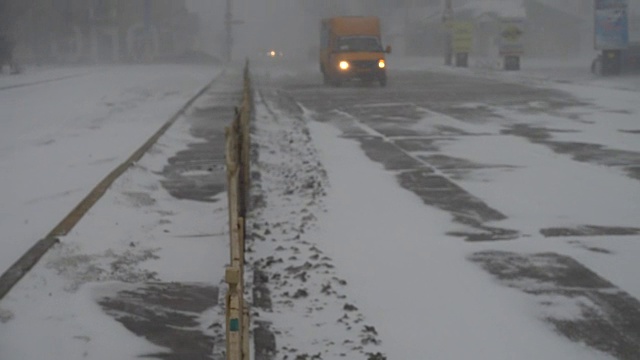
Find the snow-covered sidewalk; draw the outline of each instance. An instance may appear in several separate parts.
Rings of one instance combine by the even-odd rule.
[[[219,286],[229,257],[225,192],[199,201],[175,198],[162,184],[168,180],[165,171],[171,157],[207,142],[192,127],[202,120],[220,134],[231,120],[243,84],[240,72],[227,72],[228,76],[218,78],[223,69],[209,66],[153,65],[98,68],[80,76],[59,78],[58,71],[38,75],[38,79],[55,79],[48,82],[26,82],[24,86],[1,89],[0,99],[9,116],[3,117],[2,150],[0,156],[3,202],[1,223],[3,236],[2,266],[8,266],[34,241],[48,232],[110,171],[124,161],[200,90],[214,79],[219,79],[160,139],[144,157],[121,176],[72,231],[25,276],[0,303],[0,358],[9,360],[64,359],[133,359],[143,355],[163,356],[223,352],[223,330]],[[193,169],[177,174],[185,177],[218,176],[219,169]],[[223,158],[223,154],[210,153],[211,157]]]
[[[0,133],[0,225],[3,235],[0,256],[0,271],[4,271],[37,241],[43,237],[106,175],[125,160],[169,119],[183,104],[216,76],[222,69],[210,66],[148,65],[126,66],[34,69],[19,75],[0,75],[0,125],[3,129]]]

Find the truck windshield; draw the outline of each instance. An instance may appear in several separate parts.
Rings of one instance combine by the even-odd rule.
[[[370,36],[351,36],[349,37],[340,37],[337,42],[336,50],[342,52],[360,51],[377,52],[382,52],[383,50],[381,45],[379,41],[376,37]]]

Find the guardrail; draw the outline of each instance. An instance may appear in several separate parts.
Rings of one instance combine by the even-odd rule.
[[[244,68],[244,86],[242,102],[231,125],[225,129],[226,141],[225,152],[226,156],[230,246],[230,263],[225,272],[225,280],[228,285],[228,291],[225,298],[226,312],[226,360],[250,360],[249,331],[250,324],[249,313],[249,307],[245,306],[244,295],[244,260],[245,238],[245,221],[248,207],[250,183],[250,122],[252,115],[253,103],[248,60]]]

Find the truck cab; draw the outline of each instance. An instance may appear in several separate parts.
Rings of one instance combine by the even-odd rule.
[[[324,83],[339,86],[342,82],[353,79],[358,79],[371,82],[378,81],[382,87],[387,85],[385,54],[391,52],[389,45],[385,50],[381,44],[380,21],[378,17],[336,17],[325,19],[321,21],[320,61],[320,69],[323,75]]]

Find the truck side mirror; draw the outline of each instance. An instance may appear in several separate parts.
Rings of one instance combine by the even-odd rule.
[[[388,45],[385,50],[386,53],[390,54],[392,50],[390,45]]]

